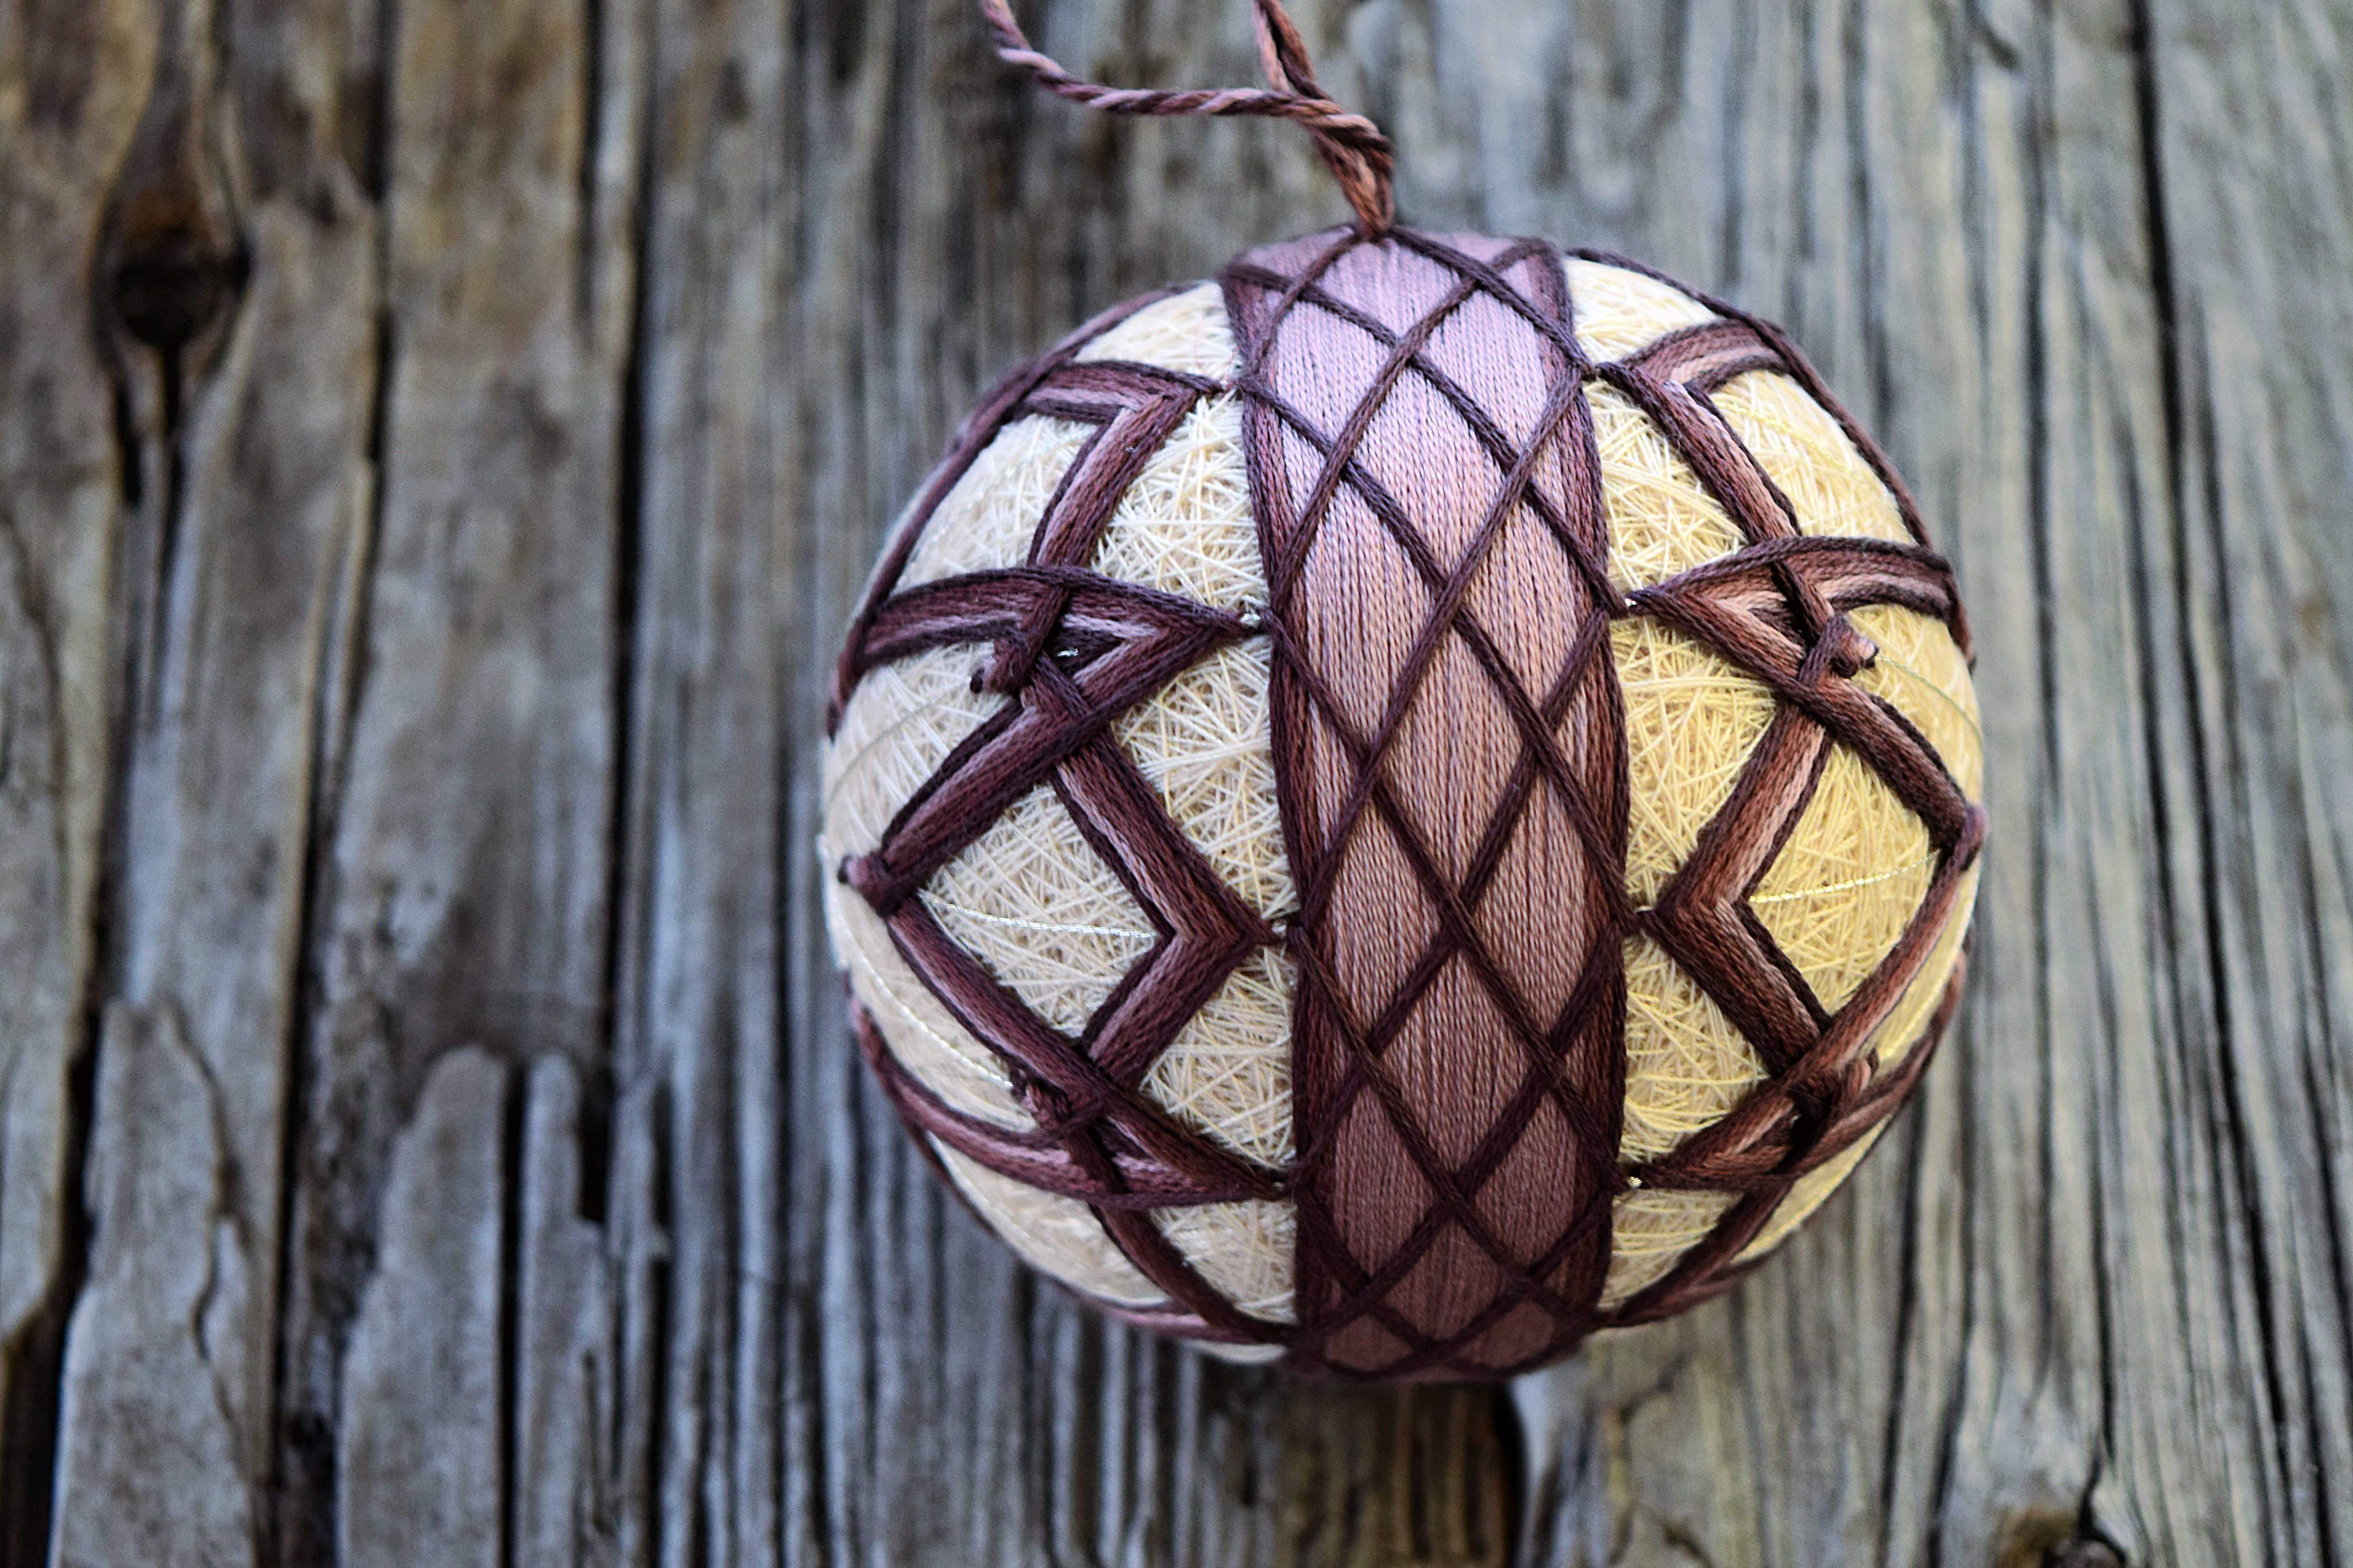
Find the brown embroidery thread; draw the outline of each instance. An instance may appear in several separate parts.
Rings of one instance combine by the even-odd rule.
[[[1278,0],[1254,0],[1253,15],[1262,65],[1273,89],[1117,89],[1082,80],[1031,46],[1013,17],[1008,0],[979,0],[979,8],[1001,58],[1026,70],[1047,90],[1106,113],[1145,116],[1271,117],[1290,120],[1309,131],[1320,157],[1357,215],[1359,232],[1370,239],[1385,233],[1395,218],[1392,191],[1393,149],[1388,137],[1368,119],[1334,102],[1315,79],[1303,42]]]

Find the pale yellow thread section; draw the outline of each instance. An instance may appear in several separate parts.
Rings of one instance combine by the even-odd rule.
[[[1616,388],[1596,383],[1587,388],[1599,456],[1609,530],[1609,573],[1620,588],[1627,591],[1660,582],[1738,549],[1744,541],[1734,522],[1704,489],[1655,424]]]
[[[1753,904],[1828,1007],[1840,1006],[1891,949],[1925,895],[1935,864],[1923,826],[1858,759],[1841,749]],[[1727,798],[1773,710],[1765,688],[1681,634],[1637,619],[1613,626],[1613,648],[1626,684],[1631,795],[1627,886],[1639,903],[1653,900]],[[1629,942],[1628,1089],[1620,1157],[1630,1163],[1657,1157],[1722,1116],[1763,1079],[1763,1063],[1714,1003],[1647,938]],[[1604,387],[1595,401],[1613,531],[1612,575],[1628,588],[1663,579],[1739,546],[1734,528],[1640,411]],[[1812,531],[1903,536],[1890,497],[1826,414],[1784,376],[1738,378],[1726,411]],[[1941,624],[1906,610],[1877,605],[1855,613],[1857,626],[1883,646],[1883,662],[1860,679],[1914,720],[1973,796],[1981,773],[1976,710],[1958,650]],[[1729,1205],[1717,1194],[1652,1193],[1625,1207],[1605,1302],[1622,1300],[1662,1276]],[[1915,1038],[1940,990],[1947,957],[1934,980],[1907,995],[1894,1039]],[[1807,1178],[1810,1202],[1834,1186],[1838,1173]],[[1794,1195],[1774,1217],[1786,1229],[1800,1217]],[[1957,952],[1965,915],[1946,933]]]
[[[1019,798],[977,838],[931,877],[919,896],[949,938],[975,956],[1039,1018],[1066,1034],[1078,1034],[1131,966],[1157,939],[1143,910],[1116,876],[1094,853],[1050,786],[1040,784]]]
[[[1598,1304],[1604,1310],[1613,1310],[1666,1275],[1692,1247],[1700,1243],[1736,1200],[1732,1194],[1707,1192],[1638,1191],[1620,1195],[1613,1203],[1613,1253]]]
[[[1795,380],[1776,371],[1752,371],[1732,379],[1712,395],[1717,410],[1790,502],[1802,533],[1828,537],[1867,537],[1901,541],[1910,539],[1892,496],[1832,417]]]
[[[1812,798],[1749,900],[1757,915],[1828,1011],[1837,1012],[1894,945],[1927,892],[1935,864],[1925,826],[1859,755],[1842,745],[1833,745]]]
[[[1981,800],[1983,767],[1980,716],[1966,658],[1943,622],[1902,606],[1878,604],[1851,611],[1850,621],[1879,647],[1877,660],[1854,677],[1859,685],[1887,700],[1923,733],[1970,801]]]
[[[1625,942],[1628,1013],[1626,1030],[1627,1073],[1620,1157],[1628,1165],[1660,1157],[1723,1117],[1767,1075],[1762,1059],[1713,999],[1649,936],[1637,935]]]
[[[1169,683],[1153,700],[1130,710],[1114,722],[1113,733],[1159,794],[1169,813],[1221,877],[1249,905],[1271,921],[1294,910],[1298,900],[1282,846],[1282,826],[1269,735],[1269,640],[1256,637],[1215,651]]]
[[[1939,933],[1922,968],[1873,1034],[1868,1050],[1883,1070],[1896,1067],[1922,1042],[1926,1028],[1943,998],[1963,945],[1973,910],[1978,870],[1974,865],[1964,875],[1950,918]],[[1848,1149],[1799,1180],[1739,1257],[1744,1262],[1763,1255],[1785,1239],[1830,1196],[1861,1162],[1886,1126],[1882,1122]]]
[[[1943,999],[1947,983],[1961,954],[1972,914],[1981,868],[1974,863],[1961,877],[1951,916],[1937,935],[1922,967],[1901,997],[1874,1031],[1868,1048],[1883,1069],[1900,1064],[1921,1041],[1930,1019]]]
[[[1622,358],[1671,331],[1716,319],[1705,306],[1668,284],[1631,270],[1572,258],[1564,266],[1571,295],[1577,339],[1588,356],[1598,362]]]
[[[823,811],[822,861],[830,870],[843,856],[871,852],[893,815],[951,752],[1006,702],[1002,696],[972,690],[971,677],[987,660],[986,647],[946,647],[927,651],[866,673],[847,702],[835,735],[825,750],[821,769]]]
[[[1839,747],[1799,824],[1751,902],[1827,1008],[1842,1005],[1894,945],[1925,896],[1936,864],[1923,825],[1859,759]],[[1612,626],[1613,649],[1626,693],[1630,802],[1626,885],[1638,904],[1653,902],[1728,798],[1774,711],[1767,689],[1689,637],[1637,618]],[[1630,1164],[1659,1157],[1721,1117],[1764,1079],[1763,1063],[1712,1000],[1647,937],[1628,942],[1627,1103],[1620,1157]],[[1589,387],[1610,528],[1609,574],[1624,591],[1657,583],[1742,547],[1743,537],[1656,426],[1611,387]],[[1906,540],[1893,497],[1831,416],[1787,375],[1758,372],[1741,375],[1714,394],[1715,404],[1789,501],[1805,533]],[[1895,606],[1867,606],[1852,616],[1882,654],[1858,682],[1891,702],[1925,734],[1972,800],[1981,789],[1981,733],[1964,659],[1942,623]],[[1672,331],[1713,319],[1703,305],[1668,286],[1617,268],[1567,263],[1581,342],[1596,359],[1624,357]],[[1731,1206],[1725,1194],[1655,1192],[1619,1199],[1615,1248],[1602,1303],[1613,1307],[1661,1278]],[[1912,1046],[1934,1009],[1967,926],[1966,897],[1921,976],[1875,1037],[1873,1049],[1893,1061]],[[1850,1170],[1860,1150],[1806,1177],[1771,1219],[1776,1241]]]
[[[1175,593],[1237,614],[1261,615],[1265,602],[1265,583],[1240,447],[1240,400],[1221,395],[1198,402],[1138,474],[1113,511],[1092,562],[1094,571]]]
[[[1237,354],[1220,285],[1204,280],[1136,311],[1088,343],[1076,357],[1082,361],[1117,360],[1144,363],[1221,380],[1233,374]]]
[[[996,1054],[967,1032],[905,963],[880,918],[856,891],[828,879],[824,897],[829,932],[849,973],[852,991],[870,1012],[892,1055],[918,1082],[952,1108],[1011,1130],[1034,1128],[1034,1118],[1014,1099],[1005,1067]]]
[[[1751,1054],[1746,1075],[1734,1071],[1725,1051],[1747,1051],[1744,1041],[1696,986],[1643,938],[1628,942],[1629,1047],[1628,1109],[1621,1142],[1621,1162],[1654,1158],[1729,1110],[1763,1078],[1763,1066]],[[1618,1235],[1604,1306],[1615,1304],[1666,1273],[1683,1248],[1696,1243],[1730,1205],[1716,1194],[1662,1192],[1643,1194],[1630,1218],[1638,1229]],[[1894,1068],[1919,1044],[1946,989],[1965,942],[1978,883],[1977,867],[1964,874],[1950,917],[1938,934],[1921,970],[1875,1030],[1866,1048],[1883,1071]],[[1876,1128],[1856,1144],[1799,1180],[1740,1255],[1743,1261],[1760,1256],[1784,1239],[1843,1182],[1879,1134]],[[1681,1003],[1680,1013],[1662,1005],[1662,997]]]
[[[1639,905],[1650,905],[1689,856],[1703,830],[1728,801],[1751,752],[1771,721],[1776,704],[1768,689],[1695,639],[1652,618],[1637,616],[1618,621],[1611,626],[1612,650],[1624,695],[1629,762],[1630,813],[1626,873],[1628,891]]]
[[[1027,561],[1036,529],[1062,477],[1097,427],[1088,424],[1034,417],[1010,423],[986,447],[943,500],[923,531],[898,582],[904,588],[977,571],[1018,565]]]
[[[1962,877],[1950,918],[1937,936],[1922,968],[1873,1033],[1868,1049],[1883,1071],[1896,1067],[1922,1043],[1927,1025],[1941,1004],[1966,938],[1978,880],[1978,868],[1974,865]],[[1772,1249],[1813,1213],[1857,1166],[1885,1127],[1873,1128],[1848,1150],[1799,1180],[1739,1257],[1745,1262]]]
[[[934,1138],[932,1144],[960,1191],[989,1225],[1025,1260],[1082,1292],[1124,1306],[1151,1306],[1165,1300],[1163,1293],[1124,1256],[1089,1205],[1078,1200],[1035,1188],[986,1168]]]
[[[1143,1084],[1144,1091],[1178,1119],[1239,1155],[1271,1169],[1288,1165],[1293,1151],[1291,1117],[1290,1017],[1295,978],[1291,963],[1273,949],[1261,949],[1230,974],[1153,1065]]]
[[[1295,1318],[1292,1267],[1295,1211],[1290,1202],[1255,1201],[1153,1210],[1154,1223],[1195,1271],[1246,1314],[1271,1322],[1291,1323]]]
[[[1887,1124],[1883,1122],[1865,1132],[1855,1142],[1797,1181],[1751,1241],[1737,1256],[1737,1261],[1746,1263],[1773,1249],[1816,1211],[1850,1175],[1884,1131]]]

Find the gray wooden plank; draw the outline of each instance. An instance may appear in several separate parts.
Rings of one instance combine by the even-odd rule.
[[[402,3],[383,24],[380,105],[346,98],[372,167],[381,170],[383,366],[374,426],[378,489],[358,614],[351,709],[323,819],[310,960],[314,968],[292,1129],[276,1477],[276,1553],[286,1563],[398,1556],[412,1538],[403,1520],[426,1506],[401,1466],[420,1447],[499,1458],[440,1470],[431,1510],[473,1552],[503,1552],[510,1523],[527,1524],[534,1551],[552,1524],[539,1489],[526,1510],[501,1489],[515,1468],[514,1367],[490,1399],[404,1407],[372,1422],[364,1406],[399,1392],[396,1340],[372,1342],[374,1383],[347,1384],[357,1333],[395,1221],[492,1238],[494,1300],[510,1300],[554,1239],[503,1218],[526,1202],[512,1169],[446,1164],[418,1143],[396,1214],[387,1184],[447,1053],[473,1048],[513,1072],[554,1056],[593,1081],[604,1071],[615,731],[618,437],[630,323],[634,114],[603,114],[591,14],[575,7]],[[491,1345],[554,1349],[575,1331],[575,1292],[544,1293],[550,1321],[502,1327]],[[542,1398],[572,1374],[537,1364],[531,1387]],[[587,1442],[586,1433],[533,1435],[556,1451]],[[370,1330],[389,1337],[407,1321],[394,1315]]]
[[[491,1568],[504,1560],[507,1469],[512,1452],[502,1412],[510,1367],[503,1341],[509,1240],[502,1226],[512,1160],[506,1136],[512,1071],[485,1050],[464,1045],[437,1055],[389,1152],[375,1238],[375,1264],[361,1289],[338,1371],[343,1403],[336,1431],[339,1500],[333,1561],[355,1568],[396,1568],[419,1563]]]
[[[116,206],[135,212],[209,174],[222,223],[209,239],[251,287],[226,295],[197,353],[124,342],[177,384],[142,459],[166,480],[155,507],[134,515],[130,555],[151,565],[124,587],[121,618],[139,629],[120,678],[132,715],[121,730],[116,870],[108,900],[109,1005],[168,1020],[174,1048],[195,1057],[191,1103],[169,1108],[148,1093],[100,1097],[89,1179],[93,1190],[141,1183],[169,1112],[209,1118],[207,1177],[218,1189],[192,1215],[95,1205],[93,1276],[72,1317],[57,1513],[71,1527],[60,1548],[78,1564],[148,1563],[180,1522],[240,1520],[238,1558],[259,1550],[272,1450],[283,1103],[300,984],[300,946],[317,759],[331,751],[329,691],[368,510],[364,452],[375,360],[373,230],[367,202],[337,150],[332,114],[300,57],[337,29],[315,6],[237,28],[193,5],[168,25],[147,121],[181,120],[169,138],[142,147],[117,182]],[[205,1281],[201,1322],[169,1292],[96,1288],[101,1268]],[[174,1415],[225,1422],[227,1440],[125,1446],[123,1431]],[[101,1079],[117,1082],[112,1032],[99,1047]],[[150,1537],[116,1528],[142,1517],[156,1522]]]
[[[779,386],[792,353],[782,321],[784,56],[768,45],[786,26],[778,10],[755,5],[646,9],[645,113],[662,131],[648,147],[638,237],[643,328],[628,439],[641,457],[628,500],[632,635],[612,1071],[617,1089],[610,1206],[625,1322],[620,1542],[625,1562],[662,1564],[775,1561],[781,1525],[782,1205],[778,924],[781,815],[793,741],[782,731],[780,635],[799,606],[784,564],[785,524],[776,500],[785,457]]]
[[[0,23],[0,971],[11,978],[0,990],[0,1512],[46,1531],[64,1328],[86,1245],[71,1214],[91,1080],[74,1072],[90,1042],[85,1000],[95,959],[93,911],[106,804],[110,706],[106,678],[112,543],[124,496],[112,394],[83,331],[90,324],[86,293],[108,182],[138,121],[154,21],[142,5],[83,6],[43,29],[12,9]],[[30,1551],[0,1545],[0,1561],[21,1561]]]
[[[2353,1549],[2353,1502],[2334,1479],[2353,1469],[2353,1213],[2347,1206],[2353,1083],[2345,1025],[2353,910],[2344,870],[2353,802],[2353,685],[2348,679],[2353,414],[2353,130],[2345,112],[2353,7],[2306,3],[2250,12],[2189,1],[2155,11],[2148,131],[2168,268],[2158,280],[2168,328],[2169,508],[2153,521],[2168,537],[2174,574],[2151,588],[2173,595],[2178,790],[2169,858],[2177,942],[2186,961],[2179,1005],[2200,1022],[2172,1110],[2214,1143],[2216,1221],[2230,1245],[2210,1267],[2231,1285],[2221,1334],[2182,1341],[2206,1398],[2260,1409],[2266,1442],[2239,1511],[2273,1553],[2300,1561],[2340,1560]],[[2189,1455],[2153,1412],[2134,1445],[2175,1492],[2144,1489],[2145,1507],[2171,1516],[2200,1493]]]
[[[2305,0],[2251,19],[2214,0],[1974,5],[1299,5],[1328,83],[1398,133],[1408,216],[1624,247],[1784,319],[1912,475],[1973,596],[1998,821],[1969,1009],[1915,1110],[1810,1232],[1729,1300],[1499,1392],[1302,1390],[1105,1328],[1035,1283],[931,1186],[851,1058],[815,910],[813,735],[833,643],[883,522],[987,379],[1099,305],[1341,212],[1290,132],[1245,123],[1115,125],[1038,98],[986,58],[965,4],[282,6],[198,3],[0,17],[5,224],[0,440],[0,956],[36,984],[0,989],[0,1510],[59,1510],[58,1561],[132,1562],[175,1545],[226,1560],[593,1563],[1645,1563],[2333,1561],[2353,1524],[2328,1478],[2353,1464],[2344,1050],[2353,723],[2344,552],[2353,193],[2342,100],[2348,8]],[[251,278],[202,339],[107,359],[81,322],[100,237],[193,179],[195,231],[248,247]],[[1050,50],[1110,80],[1247,80],[1242,11],[1057,0],[1025,13]]]
[[[164,514],[166,473],[155,436],[168,421],[155,362],[115,312],[121,266],[158,226],[126,220],[122,199],[173,141],[168,117],[152,112],[162,37],[155,6],[97,4],[52,18],[0,14],[0,970],[9,977],[0,987],[0,1517],[23,1525],[0,1532],[0,1562],[35,1561],[53,1513],[50,1488],[60,1434],[65,1328],[90,1264],[89,1219],[80,1194],[95,1091],[96,986],[110,960],[100,921],[119,794],[108,775],[125,694],[114,675],[137,638],[129,601],[151,604],[140,546]],[[199,207],[182,227],[201,229],[211,214]]]
[[[247,1412],[215,1346],[236,1342],[251,1286],[235,1212],[227,1104],[172,1007],[142,1012],[119,1005],[110,1010],[100,1055],[102,1073],[89,1184],[96,1241],[68,1343],[63,1378],[64,1433],[58,1467],[55,1561],[72,1565],[183,1561],[207,1563],[251,1560],[260,1492],[246,1484]]]
[[[512,1327],[510,1414],[512,1461],[507,1558],[519,1568],[555,1568],[614,1563],[618,1509],[614,1436],[617,1398],[612,1272],[604,1232],[592,1205],[596,1115],[573,1062],[560,1055],[537,1057],[528,1068],[514,1163],[506,1178],[521,1184],[511,1203],[511,1246],[517,1254]]]

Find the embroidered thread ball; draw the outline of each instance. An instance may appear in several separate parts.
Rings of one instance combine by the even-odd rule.
[[[1119,305],[1006,380],[971,417],[897,528],[848,635],[823,771],[827,911],[868,1061],[925,1153],[981,1218],[1027,1259],[1106,1310],[1236,1356],[1357,1378],[1495,1376],[1558,1357],[1596,1329],[1655,1320],[1714,1294],[1778,1243],[1853,1169],[1916,1082],[1957,995],[1982,829],[1979,730],[1956,586],[1894,472],[1778,330],[1630,262],[1542,243],[1394,227],[1380,154],[1314,128],[1364,222],[1244,253],[1218,279]],[[1277,6],[1260,3],[1274,94],[1330,110]],[[1008,57],[1041,68],[999,6],[987,7]]]

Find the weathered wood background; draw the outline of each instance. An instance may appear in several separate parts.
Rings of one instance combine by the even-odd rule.
[[[987,58],[964,0],[5,0],[0,51],[0,1565],[372,1564],[2300,1564],[2353,1561],[2353,66],[2348,0],[1327,0],[1297,7],[1332,86],[1398,134],[1409,217],[1623,247],[1786,321],[1913,477],[1972,595],[1996,817],[1971,1001],[1916,1110],[1810,1233],[1725,1302],[1505,1390],[1332,1393],[1221,1368],[1094,1323],[1020,1271],[930,1187],[852,1060],[814,907],[812,772],[823,669],[880,529],[984,383],[1102,303],[1341,213],[1296,134],[1266,125],[1113,124],[1036,96]],[[1238,0],[1061,0],[1024,7],[1045,47],[1102,79],[1171,85],[1250,79]]]

